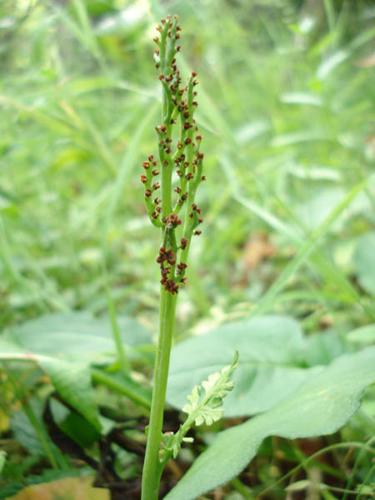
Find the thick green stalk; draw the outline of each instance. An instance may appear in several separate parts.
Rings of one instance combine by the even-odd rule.
[[[142,500],[157,500],[158,496],[162,467],[159,458],[159,453],[162,436],[162,430],[166,392],[168,376],[170,355],[172,343],[175,320],[176,300],[178,295],[169,293],[161,286],[160,299],[160,329],[156,356],[154,376],[154,387],[152,399],[149,425],[148,429],[146,453],[142,478]]]

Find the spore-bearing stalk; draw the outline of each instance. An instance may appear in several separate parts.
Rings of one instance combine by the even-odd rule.
[[[169,16],[156,27],[159,34],[153,39],[157,47],[154,53],[155,66],[159,73],[159,79],[162,85],[162,123],[155,127],[158,139],[158,161],[151,154],[143,164],[144,174],[141,175],[141,181],[144,185],[146,209],[152,224],[162,229],[162,242],[157,259],[161,273],[161,285],[170,293],[175,294],[186,281],[185,273],[192,236],[202,234],[197,227],[202,223],[201,210],[195,202],[196,193],[199,185],[205,178],[202,174],[204,154],[199,150],[202,139],[194,115],[198,105],[196,98],[197,74],[193,71],[186,85],[182,85],[182,78],[176,62],[176,57],[181,48],[179,42],[181,29],[176,16]],[[162,194],[153,197],[159,189]]]

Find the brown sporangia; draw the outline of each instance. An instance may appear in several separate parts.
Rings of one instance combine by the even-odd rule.
[[[202,138],[194,117],[198,103],[196,99],[197,72],[193,71],[187,82],[183,83],[177,63],[177,55],[181,47],[176,43],[180,38],[181,28],[176,17],[167,16],[156,28],[158,33],[153,40],[156,45],[154,53],[155,66],[158,72],[158,78],[162,85],[163,97],[163,106],[162,119],[155,128],[158,139],[158,161],[151,153],[142,164],[143,170],[141,181],[144,186],[146,209],[152,223],[162,231],[162,242],[157,259],[160,269],[162,286],[171,294],[177,293],[180,286],[186,282],[185,275],[191,238],[202,233],[196,227],[202,223],[201,210],[196,204],[195,199],[198,186],[206,178],[202,174],[202,164],[204,156],[200,149]],[[161,194],[152,200],[152,193],[156,191]]]

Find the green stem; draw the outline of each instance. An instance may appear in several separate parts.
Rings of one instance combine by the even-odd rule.
[[[125,396],[132,401],[148,410],[150,407],[151,394],[149,398],[148,391],[144,390],[139,384],[127,376],[123,376],[122,381],[109,374],[99,369],[91,368],[91,377],[94,382],[104,385],[114,391]]]
[[[127,356],[125,350],[121,335],[121,332],[118,324],[115,306],[109,289],[108,287],[107,292],[108,310],[111,324],[111,328],[114,341],[116,349],[117,356],[117,360],[120,367],[120,371],[126,376],[131,377],[130,373],[131,369],[129,361]]]
[[[15,396],[22,404],[23,410],[35,432],[39,440],[44,452],[52,467],[57,470],[63,470],[68,468],[68,465],[64,455],[60,451],[59,449],[55,447],[46,430],[43,421],[36,414],[31,403],[28,399],[26,394],[11,371],[8,371],[7,376],[13,387]]]
[[[169,362],[172,343],[175,320],[176,301],[177,296],[168,292],[161,286],[160,305],[160,330],[155,364],[154,377],[154,388],[152,398],[145,459],[142,478],[142,500],[158,500],[158,494],[162,468],[159,458],[159,453],[162,436],[162,430],[169,366]]]

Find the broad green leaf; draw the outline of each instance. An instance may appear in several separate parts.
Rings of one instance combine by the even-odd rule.
[[[357,353],[345,355],[338,358],[330,365],[312,375],[286,399],[270,410],[242,424],[220,433],[209,448],[199,457],[174,489],[166,496],[166,500],[192,500],[218,486],[227,482],[241,472],[256,454],[260,444],[267,436],[278,436],[291,439],[331,434],[343,426],[359,407],[361,394],[368,385],[375,381],[375,347],[371,347]]]
[[[50,358],[46,356],[38,356],[38,362],[42,369],[47,373],[56,389],[61,395],[64,400],[74,408],[99,430],[100,424],[98,418],[98,414],[94,398],[94,393],[91,384],[91,374],[88,366],[83,364]]]
[[[97,429],[95,428],[85,419],[78,413],[67,407],[55,398],[51,398],[48,403],[54,420],[58,427],[68,436],[80,446],[83,448],[87,448],[100,438],[100,435]]]
[[[25,412],[21,409],[16,411],[11,414],[10,422],[10,426],[13,434],[16,440],[20,443],[22,443],[22,446],[32,454],[42,456],[44,451],[36,429],[32,425]],[[42,418],[41,411],[37,413],[37,418]]]
[[[183,407],[194,386],[198,385],[212,373],[220,370],[222,366],[228,364],[235,350],[240,353],[239,365],[233,377],[234,388],[224,401],[224,416],[235,416],[255,414],[267,410],[293,392],[304,380],[310,370],[301,368],[304,351],[304,339],[298,323],[291,318],[280,316],[266,316],[224,325],[206,335],[192,338],[177,345],[172,352],[167,396],[169,403],[179,408]]]
[[[362,346],[363,347],[367,345],[375,345],[375,324],[371,324],[358,328],[348,333],[346,338],[350,343]]]
[[[112,353],[115,349],[109,318],[95,318],[86,312],[71,312],[67,313],[46,315],[14,327],[11,335],[19,344],[36,353],[63,356],[72,359],[95,359],[108,353]],[[150,342],[149,333],[136,321],[126,317],[119,317],[118,322],[124,344],[137,345]]]
[[[370,294],[375,295],[375,232],[370,232],[360,237],[353,258],[354,268],[362,287]]]
[[[309,367],[310,366],[321,365],[326,365],[333,361],[336,358],[349,351],[348,346],[344,339],[334,331],[329,330],[322,333],[318,333],[308,336],[306,339],[305,359]]]
[[[0,361],[11,361],[16,360],[34,362],[50,377],[52,383],[57,391],[61,394],[62,398],[88,420],[93,425],[100,430],[100,425],[91,382],[91,376],[89,368],[87,364],[63,360],[44,355],[27,352],[20,346],[9,341],[0,338]]]

